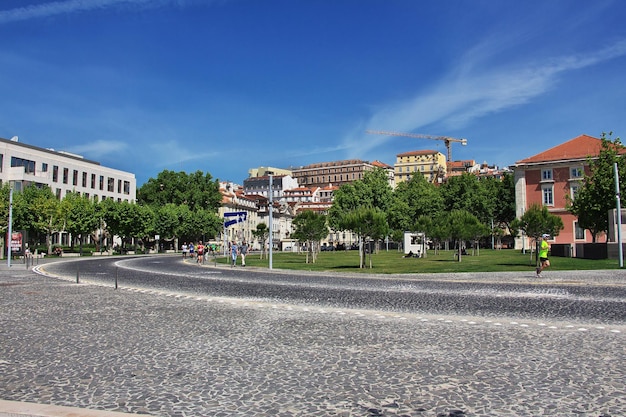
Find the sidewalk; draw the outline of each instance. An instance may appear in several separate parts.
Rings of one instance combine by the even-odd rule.
[[[0,400],[0,417],[119,417],[131,415],[117,412],[101,411],[60,406],[13,401]],[[36,266],[52,262],[62,261],[64,259],[55,257],[53,258],[47,258],[32,259],[33,262],[26,265],[23,259],[13,259],[9,267],[7,259],[0,260],[0,275],[10,274],[14,276],[27,276],[34,273],[31,269]]]
[[[0,417],[120,417],[124,416],[135,415],[116,412],[102,411],[69,407],[39,404],[22,402],[0,400]]]

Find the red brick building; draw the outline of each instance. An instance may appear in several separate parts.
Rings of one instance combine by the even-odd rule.
[[[601,148],[601,140],[587,135],[582,135],[535,155],[518,161],[514,166],[516,203],[516,213],[519,218],[533,204],[547,206],[549,211],[563,219],[564,228],[558,236],[552,238],[550,243],[564,243],[571,244],[573,249],[576,243],[587,243],[592,241],[591,232],[580,228],[576,217],[567,211],[567,196],[574,197],[582,182],[585,173],[589,173],[588,157],[599,156]],[[516,238],[516,248],[529,247],[529,241]],[[603,237],[599,236],[599,242]]]

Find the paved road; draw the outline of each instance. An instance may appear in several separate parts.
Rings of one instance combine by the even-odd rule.
[[[348,276],[340,278],[308,274],[259,273],[241,268],[235,270],[184,264],[177,258],[121,259],[115,268],[107,259],[43,265],[43,270],[65,275],[65,279],[3,270],[0,276],[0,399],[163,416],[540,416],[626,416],[625,289],[626,276],[622,270],[611,273],[554,273],[540,283],[520,273],[441,276],[379,277]],[[118,277],[118,290],[114,289],[114,276]]]

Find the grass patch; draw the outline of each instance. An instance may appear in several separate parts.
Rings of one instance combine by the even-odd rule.
[[[429,251],[425,258],[404,258],[403,253],[395,250],[387,251],[383,250],[372,255],[372,269],[369,268],[369,254],[366,260],[367,268],[359,269],[359,251],[321,252],[318,256],[316,264],[306,263],[306,257],[305,253],[274,252],[272,262],[273,268],[291,270],[379,273],[384,274],[429,273],[486,272],[521,271],[532,271],[535,266],[535,258],[528,252],[524,254],[516,250],[501,250],[481,249],[479,255],[463,255],[460,263],[455,257],[453,251],[440,251],[436,256],[434,251]],[[572,258],[551,257],[551,270],[583,270],[606,269],[619,269],[618,260],[595,260]],[[269,260],[261,259],[257,252],[246,256],[246,266],[269,267]],[[219,258],[218,262],[227,264],[230,259]],[[242,259],[238,258],[238,267]]]

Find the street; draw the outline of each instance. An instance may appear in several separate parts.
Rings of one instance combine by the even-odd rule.
[[[39,268],[44,275],[2,272],[0,323],[0,399],[164,416],[332,416],[626,416],[626,353],[624,349],[626,326],[626,276],[623,271],[553,273],[541,283],[524,273],[387,276],[379,275],[290,273],[183,263],[178,256],[107,258],[48,263]]]

